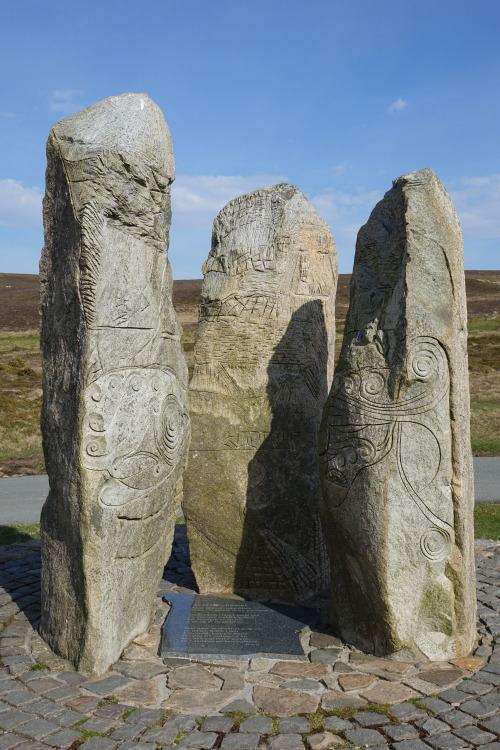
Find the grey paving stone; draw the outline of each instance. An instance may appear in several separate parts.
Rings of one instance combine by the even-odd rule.
[[[447,702],[451,704],[457,703],[458,704],[469,699],[469,694],[455,688],[450,688],[438,694],[438,697]]]
[[[0,713],[0,727],[6,731],[12,730],[32,720],[33,716],[27,713],[17,710],[8,710],[10,711]]]
[[[420,703],[430,709],[433,713],[437,714],[452,710],[452,706],[444,701],[437,698],[431,698],[423,698]]]
[[[382,735],[374,729],[360,729],[346,730],[344,733],[346,738],[355,745],[359,745],[371,747],[381,743]]]
[[[22,734],[36,740],[41,740],[60,729],[58,725],[44,719],[40,719],[32,719],[29,723],[23,724],[21,730]]]
[[[104,705],[97,708],[93,715],[96,717],[103,718],[122,719],[123,714],[126,712],[130,712],[135,707],[122,703],[108,703]]]
[[[68,685],[65,685],[49,691],[45,694],[45,697],[57,701],[62,701],[71,699],[81,695],[80,691]]]
[[[429,735],[437,734],[449,731],[448,725],[441,721],[433,717],[426,717],[418,720],[415,725],[418,729],[424,732]]]
[[[260,734],[270,734],[273,730],[273,723],[272,719],[264,716],[253,716],[246,719],[240,724],[239,731],[242,732],[250,732]]]
[[[259,743],[259,735],[251,733],[231,733],[224,736],[221,746],[222,750],[256,750]]]
[[[24,739],[24,740],[21,744],[17,746],[16,750],[47,750],[47,745],[34,740],[28,740]]]
[[[321,663],[334,664],[337,660],[341,652],[339,649],[318,649],[320,650],[313,651],[309,654],[309,658],[311,662],[316,663]]]
[[[169,718],[164,722],[163,727],[166,729],[175,729],[178,731],[188,731],[194,729],[196,725],[196,720],[198,717],[197,715],[189,714],[182,715],[173,716]]]
[[[470,726],[463,728],[454,730],[454,734],[456,735],[470,744],[475,745],[479,745],[489,743],[492,741],[496,740],[496,735],[486,731],[482,730],[476,726]]]
[[[482,669],[482,671],[490,672],[494,674],[500,674],[500,664],[488,663]]]
[[[146,726],[150,726],[160,719],[165,713],[164,709],[139,708],[133,712],[124,720],[128,723],[137,724],[145,724]],[[184,729],[184,727],[178,727],[178,729]],[[176,716],[171,718],[177,718]]]
[[[177,729],[165,729],[162,727],[152,727],[145,732],[141,737],[141,742],[152,742],[161,747],[171,745],[173,745],[176,738],[179,732]],[[132,728],[133,724],[132,726],[123,728]]]
[[[101,734],[106,733],[112,729],[117,727],[117,725],[121,723],[119,719],[112,718],[104,716],[98,716],[94,715],[82,726],[82,731],[95,732]]]
[[[84,689],[93,693],[104,696],[109,695],[115,690],[128,684],[133,680],[122,675],[112,675],[103,679],[92,682],[86,682],[84,685]]]
[[[81,713],[67,709],[64,709],[59,715],[55,716],[53,720],[60,726],[65,727],[69,727],[78,722],[88,718],[88,717]]]
[[[145,731],[147,727],[145,725],[135,724],[127,724],[119,727],[109,735],[110,738],[116,740],[121,740],[126,741],[137,740]],[[177,735],[177,730],[175,730],[174,740]],[[172,743],[164,743],[168,745]],[[147,730],[153,732],[154,730]]]
[[[403,723],[405,724],[384,726],[384,731],[388,738],[395,742],[399,742],[403,740],[415,739],[419,737],[419,732],[410,724]]]
[[[178,749],[185,748],[192,748],[196,750],[210,750],[218,739],[218,735],[213,732],[202,732],[198,730],[189,731],[180,741],[177,745]]]
[[[6,732],[0,736],[0,750],[11,750],[15,747],[23,742],[23,739],[10,733]]]
[[[460,705],[460,710],[470,715],[476,719],[483,719],[493,715],[497,710],[495,706],[490,704],[483,703],[474,699],[473,701],[469,701]]]
[[[121,750],[151,750],[151,744],[144,743],[139,741],[126,741],[120,746]]]
[[[108,738],[96,736],[94,736],[85,741],[80,747],[85,749],[83,750],[111,750],[117,746],[117,742]]]
[[[480,721],[479,723],[481,728],[494,733],[497,735],[500,735],[500,714],[496,714],[495,716]]]
[[[460,690],[469,694],[476,695],[483,695],[491,691],[492,687],[489,684],[472,680],[463,680],[459,685]]]
[[[58,675],[58,678],[64,680],[68,684],[74,687],[78,687],[88,680],[83,676],[77,672],[63,672]]]
[[[360,711],[355,714],[354,719],[360,726],[364,727],[368,727],[379,726],[390,723],[390,720],[383,714],[378,713],[376,712]]]
[[[460,728],[472,724],[474,720],[472,716],[460,710],[452,710],[438,716],[438,718],[453,728]]]
[[[283,733],[307,734],[310,730],[309,721],[304,717],[283,717],[279,718],[279,731]],[[351,728],[352,725],[349,721],[349,726],[344,728]],[[336,717],[328,717],[331,718],[338,718]]]
[[[399,704],[391,705],[389,710],[394,717],[401,721],[412,721],[427,716],[427,712],[411,703],[404,702]]]
[[[10,692],[5,695],[4,700],[10,704],[16,707],[23,706],[36,701],[39,700],[38,695],[32,693],[27,690],[15,690],[17,691]]]
[[[231,717],[221,716],[210,716],[205,718],[201,726],[201,731],[217,732],[221,732],[226,733],[230,731],[235,721]]]
[[[479,697],[478,700],[484,704],[493,705],[500,708],[500,691],[495,691],[490,693],[489,693]]]
[[[300,734],[293,733],[287,734],[285,733],[270,737],[267,740],[267,746],[272,750],[304,750],[304,744],[300,735]]]
[[[76,741],[80,739],[81,735],[79,732],[69,729],[65,729],[63,730],[51,735],[49,743],[51,747],[66,749]]]
[[[468,747],[468,743],[452,734],[447,732],[448,733],[439,734],[428,737],[425,738],[425,742],[437,750],[460,750]]]
[[[500,743],[498,742],[493,742],[481,746],[480,745],[479,750],[500,750]]]
[[[482,682],[487,683],[496,687],[500,686],[500,675],[495,673],[490,672],[482,670],[474,674],[474,680],[478,682]]]
[[[23,710],[30,713],[36,714],[45,718],[48,717],[53,718],[58,715],[62,713],[64,709],[58,704],[51,701],[43,700],[26,706]]]
[[[325,723],[325,729],[335,732],[343,732],[348,729],[354,729],[355,725],[351,722],[340,718],[336,716],[331,716],[326,718]]]

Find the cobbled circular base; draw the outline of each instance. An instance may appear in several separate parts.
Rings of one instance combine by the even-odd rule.
[[[168,608],[160,599],[168,591],[187,591],[193,584],[184,527],[178,525],[172,556],[158,590],[154,621],[149,631],[133,641],[107,674],[96,680],[74,671],[68,663],[52,653],[37,632],[40,608],[40,543],[34,541],[0,548],[0,750],[41,750],[48,747],[93,750],[144,750],[172,746],[202,750],[256,750],[325,750],[330,747],[396,747],[400,750],[447,750],[476,747],[500,750],[500,646],[494,642],[500,635],[500,543],[480,541],[476,543],[480,643],[473,656],[444,663],[402,663],[361,654],[330,635],[315,632],[307,636],[308,661],[277,661],[264,658],[213,663],[177,658],[160,659],[157,655],[161,626]]]

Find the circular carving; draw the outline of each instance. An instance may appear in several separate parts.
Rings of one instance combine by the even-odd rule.
[[[118,389],[120,382],[119,378],[115,376],[109,378],[108,385],[108,390],[112,393],[113,393]]]
[[[376,456],[376,448],[374,444],[370,440],[366,439],[360,439],[359,442],[358,451],[361,458],[366,462],[374,460]]]
[[[140,390],[141,386],[141,379],[139,375],[132,375],[129,382],[130,387],[132,391],[137,392]]]
[[[440,372],[444,372],[446,368],[445,354],[438,342],[431,339],[422,338],[416,340],[411,349],[409,355],[409,375],[415,377],[420,380],[427,380]]]
[[[98,457],[102,456],[106,454],[106,444],[104,438],[99,437],[95,437],[88,442],[86,447],[86,451],[88,455],[94,457]]]
[[[344,382],[344,390],[348,395],[352,395],[357,393],[359,389],[359,376],[355,375],[356,374],[346,375]]]
[[[379,394],[383,389],[385,385],[385,379],[380,373],[376,371],[372,371],[367,378],[363,381],[362,388],[364,393],[370,396]]]
[[[89,416],[89,425],[92,430],[96,432],[105,432],[105,427],[103,415],[98,413],[91,413]]]
[[[102,391],[99,385],[95,385],[91,387],[90,395],[91,399],[95,402],[99,402],[101,400],[102,396]]]
[[[183,436],[184,416],[184,412],[176,397],[172,393],[166,397],[163,405],[161,419],[161,430],[158,448],[165,459],[170,465],[174,464]]]
[[[420,547],[423,554],[426,558],[432,561],[440,561],[445,559],[449,553],[450,539],[449,534],[445,531],[437,527],[432,527],[424,532],[420,539]]]

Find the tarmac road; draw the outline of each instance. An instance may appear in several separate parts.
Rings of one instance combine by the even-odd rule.
[[[10,478],[0,478],[0,525],[38,523],[41,509],[49,490],[48,477],[45,475]],[[490,458],[474,458],[474,469],[475,497],[476,503],[500,503],[500,456]]]

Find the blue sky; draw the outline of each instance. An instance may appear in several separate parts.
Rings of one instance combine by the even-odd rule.
[[[177,175],[174,185],[170,258],[175,278],[201,278],[201,266],[210,249],[211,224],[219,209],[233,196],[285,180],[298,186],[331,226],[338,247],[340,272],[351,272],[357,230],[397,175],[430,166],[443,181],[455,202],[464,233],[466,268],[500,269],[500,45],[500,4],[494,0],[319,0],[66,0],[23,0],[17,4],[2,2],[0,132],[0,272],[36,273],[42,244],[41,203],[44,188],[45,144],[51,124],[106,97],[130,91],[148,93],[162,109],[172,132]]]

